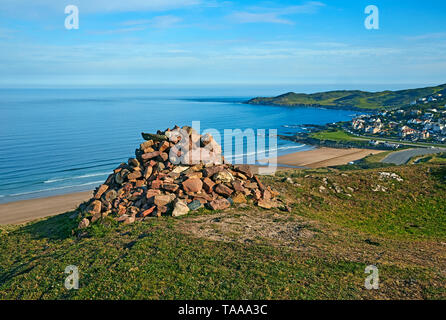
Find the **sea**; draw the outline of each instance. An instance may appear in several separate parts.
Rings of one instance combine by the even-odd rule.
[[[242,86],[224,87],[220,86],[184,87],[161,87],[147,88],[40,88],[0,89],[0,203],[51,196],[94,189],[104,181],[114,168],[134,155],[135,150],[142,141],[141,132],[153,133],[175,126],[191,126],[193,121],[200,121],[200,130],[215,129],[223,135],[225,129],[254,130],[258,139],[265,139],[262,129],[267,133],[276,128],[278,135],[290,135],[305,129],[304,124],[323,124],[348,120],[355,116],[356,111],[315,108],[306,108],[248,105],[243,103],[253,97],[278,95],[290,91],[309,92],[324,91],[336,88],[325,86],[316,87],[276,86]],[[279,156],[288,153],[310,150],[314,147],[278,139],[275,150]],[[243,162],[251,150],[245,145],[241,148],[233,147],[233,160]],[[256,147],[255,151],[264,151]],[[245,138],[242,143],[249,143]]]

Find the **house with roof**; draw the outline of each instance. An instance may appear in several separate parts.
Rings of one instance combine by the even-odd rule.
[[[418,131],[407,126],[403,126],[400,130],[400,136],[403,138],[405,138],[409,136],[415,135]]]

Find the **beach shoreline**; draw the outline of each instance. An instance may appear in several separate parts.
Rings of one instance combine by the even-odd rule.
[[[33,199],[16,201],[0,204],[0,225],[13,224],[20,224],[43,218],[60,214],[74,210],[79,204],[90,199],[93,191],[86,191]],[[290,170],[302,168],[318,168],[346,164],[363,158],[371,154],[376,154],[384,151],[365,149],[337,149],[324,147],[306,151],[292,153],[277,157],[277,170]]]

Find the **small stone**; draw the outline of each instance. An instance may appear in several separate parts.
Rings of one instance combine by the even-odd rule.
[[[144,179],[147,179],[145,180],[149,179],[152,174],[153,170],[153,167],[151,166],[149,166],[145,169],[144,174]]]
[[[230,183],[235,180],[234,176],[226,170],[219,172],[214,175],[213,178],[214,181],[220,181],[224,183]]]
[[[198,209],[202,207],[202,203],[198,200],[194,200],[188,204],[189,209],[192,211],[198,210]]]
[[[98,200],[98,199],[102,198],[101,197],[104,193],[104,192],[108,190],[109,186],[105,184],[104,184],[100,186],[97,191],[94,198]]]
[[[190,211],[189,207],[182,201],[177,199],[174,205],[174,209],[172,213],[173,218],[174,217],[177,217],[185,215]]]
[[[246,201],[247,201],[245,196],[241,193],[237,193],[236,195],[232,197],[232,201],[237,204],[246,203]]]
[[[186,177],[191,178],[196,178],[201,179],[203,175],[202,172],[198,172],[190,171],[192,172],[188,172],[186,175]]]
[[[174,192],[178,190],[179,186],[177,184],[171,183],[165,183],[162,185],[162,189],[163,189],[170,192]]]
[[[139,167],[140,165],[139,161],[137,159],[131,158],[130,158],[128,162],[129,165],[135,167]]]
[[[122,171],[121,171],[115,174],[115,181],[118,185],[122,185],[124,183],[124,179],[122,173]]]
[[[243,165],[237,165],[233,168],[236,168],[234,169],[240,172],[249,178],[252,178],[253,176],[253,175],[250,169],[249,165],[245,165],[247,164]]]
[[[143,217],[145,217],[151,214],[156,208],[156,206],[154,206],[142,212],[141,215]]]
[[[172,173],[177,174],[181,173],[187,170],[188,169],[190,168],[186,166],[179,166],[175,168],[172,171]]]
[[[141,156],[141,158],[145,160],[149,160],[154,158],[160,155],[160,152],[158,151],[153,151],[155,152],[146,153]]]
[[[144,150],[153,146],[154,145],[154,141],[152,140],[148,140],[150,141],[147,141],[141,144],[140,147],[141,150]]]
[[[155,165],[154,169],[155,167],[155,170],[159,172],[165,169],[165,167],[164,163],[160,162],[159,162]]]
[[[254,197],[256,200],[260,200],[262,195],[260,190],[256,189],[251,191],[253,192],[252,193]]]
[[[257,205],[262,208],[266,209],[270,209],[274,207],[274,204],[269,200],[264,200],[262,199],[258,201]]]
[[[83,218],[85,219],[82,219],[82,222],[81,220],[78,226],[78,229],[83,229],[87,228],[90,224],[90,222],[87,218]]]
[[[175,196],[173,195],[158,195],[154,197],[154,203],[157,207],[164,206],[170,203],[174,200]]]
[[[203,186],[203,182],[199,179],[195,178],[191,178],[183,182],[182,184],[184,191],[189,192],[194,192],[196,193],[202,190]]]
[[[218,184],[215,188],[215,192],[221,195],[226,197],[230,196],[233,192],[233,190],[226,186],[222,184]]]
[[[163,153],[160,154],[160,159],[161,157],[162,161],[167,161],[169,159],[169,155],[168,154],[163,152]]]
[[[263,191],[265,189],[262,183],[257,176],[254,176],[254,178],[258,185],[260,190]]]
[[[213,210],[223,210],[229,208],[231,204],[230,203],[227,199],[218,199],[220,200],[215,200],[209,203],[210,208]]]
[[[161,214],[165,214],[168,210],[167,206],[160,206],[158,207],[157,208],[157,216],[159,217],[163,215]]]
[[[92,202],[87,209],[87,212],[90,214],[94,215],[101,212],[102,203],[98,200],[96,200]]]
[[[119,205],[118,214],[118,216],[122,216],[125,215],[125,214],[127,210],[125,206],[123,205]]]
[[[208,193],[212,193],[213,189],[215,185],[215,184],[212,180],[206,177],[206,178],[203,179],[203,186],[204,190]]]
[[[142,175],[141,171],[137,170],[134,171],[127,176],[127,179],[130,180],[135,180],[141,177],[142,177]]]
[[[160,189],[163,184],[163,181],[159,180],[156,180],[152,181],[151,185],[152,189]]]
[[[206,177],[210,177],[214,175],[219,172],[223,171],[224,169],[224,167],[222,166],[214,166],[207,168],[204,170],[204,174]]]
[[[270,191],[265,189],[264,191],[263,189],[262,195],[263,199],[268,201],[271,200],[272,196],[272,195]]]
[[[161,191],[157,189],[149,189],[146,193],[146,198],[149,199],[157,195],[160,195]]]
[[[146,185],[146,182],[143,180],[137,180],[135,184],[135,188],[136,186],[137,188],[142,187]]]
[[[253,182],[249,182],[251,183],[247,183],[243,186],[249,189],[257,189],[258,187],[257,183]]]
[[[104,196],[105,200],[109,202],[111,202],[116,199],[118,195],[116,191],[112,189],[112,190],[107,191]]]
[[[164,141],[160,146],[159,148],[159,152],[163,153],[164,151],[170,147],[170,145],[168,141]]]
[[[246,176],[239,172],[235,172],[235,177],[239,178],[243,180],[247,180],[248,178]]]
[[[239,192],[243,192],[244,191],[244,187],[243,187],[241,182],[239,181],[234,181],[232,184],[233,187],[235,191]]]

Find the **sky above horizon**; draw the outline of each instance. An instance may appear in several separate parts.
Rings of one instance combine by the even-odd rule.
[[[0,0],[0,87],[69,85],[147,85],[178,84],[329,84],[339,83],[354,84],[417,84],[422,85],[446,83],[446,2],[442,0],[415,1],[391,0],[252,1],[248,0],[88,0]],[[367,16],[364,11],[369,4],[379,7],[379,30],[367,30],[363,24]],[[79,9],[79,30],[65,29],[66,5],[76,5]]]

